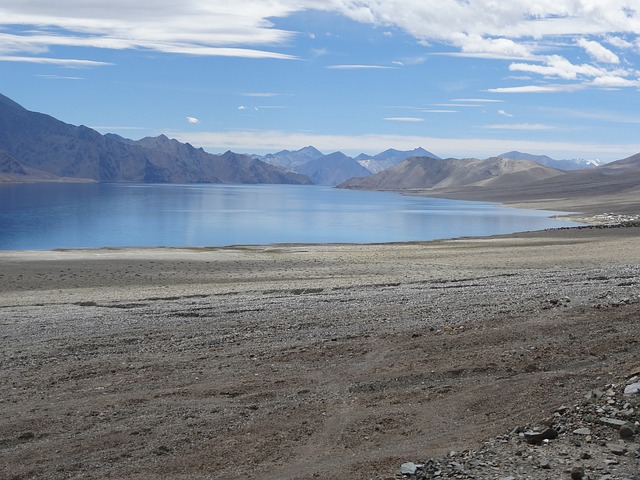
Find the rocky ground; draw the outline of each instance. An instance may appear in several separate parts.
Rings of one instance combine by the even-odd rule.
[[[640,228],[621,229],[571,229],[483,239],[464,239],[420,244],[239,247],[226,249],[161,249],[52,252],[4,252],[0,254],[0,419],[0,479],[124,478],[129,479],[315,479],[475,478],[480,479],[639,478],[638,393],[631,393],[640,373]]]
[[[605,385],[603,389],[591,389],[582,399],[570,405],[561,405],[548,417],[532,424],[517,427],[507,434],[497,436],[487,441],[477,450],[452,451],[445,457],[438,459],[428,459],[421,463],[406,462],[400,466],[400,472],[393,479],[423,479],[456,478],[465,479],[498,478],[504,480],[515,480],[519,478],[570,478],[574,480],[587,479],[640,479],[640,443],[636,440],[640,430],[640,368],[632,373],[625,382]]]

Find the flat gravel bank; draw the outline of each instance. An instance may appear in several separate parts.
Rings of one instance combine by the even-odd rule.
[[[35,252],[0,252],[0,383],[6,386],[0,393],[0,478],[265,478],[385,478],[405,461],[476,447],[488,439],[540,418],[587,390],[616,379],[639,365],[640,228],[582,228],[479,239],[388,245],[283,245],[196,249],[130,249]]]

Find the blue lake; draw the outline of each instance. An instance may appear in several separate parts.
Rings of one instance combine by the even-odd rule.
[[[367,243],[417,241],[468,236],[481,236],[577,225],[571,222],[548,218],[557,213],[499,207],[495,204],[404,196],[394,193],[339,190],[330,187],[277,185],[168,185],[146,184],[0,184],[0,250],[135,246],[220,246],[240,244],[299,243]]]

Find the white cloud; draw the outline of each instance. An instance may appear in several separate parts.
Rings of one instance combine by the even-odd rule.
[[[626,40],[622,38],[615,36],[606,36],[605,41],[614,47],[621,49],[632,49],[634,45]]]
[[[186,119],[189,124],[196,124],[200,123],[200,121],[199,119],[195,117],[187,116]]]
[[[557,55],[552,55],[545,58],[546,65],[531,64],[525,63],[513,63],[509,66],[509,70],[514,71],[523,71],[531,73],[535,73],[549,77],[558,77],[569,80],[573,80],[577,79],[579,75],[589,77],[595,77],[603,75],[605,72],[604,70],[587,64],[575,65],[570,62],[564,57]]]
[[[332,65],[325,67],[328,69],[348,70],[355,69],[353,70],[370,69],[391,69],[395,67],[375,65],[368,65],[354,64],[352,65]]]
[[[34,49],[45,50],[51,45],[84,46],[113,49],[148,49],[166,52],[194,55],[237,56],[241,57],[291,59],[290,55],[244,47],[258,45],[262,46],[277,47],[285,44],[295,37],[295,33],[275,28],[268,18],[288,15],[302,8],[288,1],[266,2],[259,0],[244,0],[241,6],[236,3],[219,0],[204,2],[189,0],[174,3],[167,0],[151,0],[133,5],[129,0],[94,1],[78,0],[67,0],[56,4],[43,2],[39,0],[23,0],[19,2],[5,2],[0,8],[0,25],[20,25],[32,27],[11,38],[0,38],[0,52],[10,48],[16,51],[33,53]]]
[[[640,87],[640,79],[627,79],[622,77],[614,76],[602,76],[593,80],[592,85],[599,87],[608,88],[617,88],[636,87]]]
[[[424,122],[424,119],[416,117],[387,117],[383,119],[387,121],[404,122]]]
[[[533,53],[527,45],[517,43],[510,39],[504,38],[485,38],[479,35],[467,35],[463,34],[456,36],[453,40],[454,45],[460,47],[462,54],[487,58],[501,58],[505,59],[516,58],[529,58],[533,57]]]
[[[522,71],[542,75],[548,78],[556,77],[567,80],[578,80],[583,82],[583,86],[622,88],[638,86],[638,71],[621,68],[608,69],[586,64],[575,65],[560,55],[552,55],[545,58],[545,64],[517,63],[510,64],[509,69],[513,71]],[[567,86],[563,88],[558,85],[544,85],[536,88],[541,92],[562,91],[570,91],[575,90],[574,86]],[[491,92],[512,93],[518,93],[517,87],[509,89],[492,89]],[[522,92],[526,91],[530,92],[534,91],[534,87],[519,87]]]
[[[585,86],[580,84],[554,85],[548,84],[550,85],[532,85],[512,87],[503,87],[488,89],[487,92],[494,93],[548,93],[567,92],[576,91],[585,88]]]
[[[53,58],[37,57],[11,56],[0,56],[0,62],[7,62],[30,63],[55,65],[75,68],[82,67],[92,67],[113,65],[112,63],[86,60]]]
[[[610,50],[603,46],[599,43],[595,41],[591,41],[584,38],[578,39],[578,45],[582,48],[593,58],[598,62],[614,64],[619,64],[620,60],[618,56]]]
[[[479,103],[504,103],[504,100],[494,99],[453,99],[452,102],[460,102]]]
[[[82,77],[72,76],[65,76],[50,74],[40,74],[35,76],[37,77],[52,80],[84,80],[86,79]]]
[[[306,34],[277,28],[273,19],[284,18],[301,11],[320,10],[342,14],[356,21],[382,27],[382,35],[387,36],[396,29],[404,31],[426,45],[438,42],[458,48],[455,54],[488,58],[507,58],[532,59],[543,49],[554,48],[546,39],[552,37],[583,37],[583,47],[599,62],[615,63],[616,54],[597,42],[585,43],[598,36],[615,48],[628,48],[628,42],[622,38],[627,35],[640,35],[639,8],[633,8],[637,0],[540,0],[513,0],[502,2],[491,0],[460,1],[454,0],[244,0],[237,2],[226,0],[183,0],[179,2],[168,0],[149,0],[132,4],[130,0],[66,0],[62,2],[44,2],[40,0],[5,1],[0,7],[0,26],[28,26],[12,36],[0,35],[0,52],[35,55],[45,53],[51,45],[120,49],[147,49],[178,54],[228,56],[256,58],[291,59],[295,56],[273,51],[291,43]]]
[[[503,111],[502,109],[497,111],[498,114],[507,117],[514,117],[512,116],[514,115],[510,114],[504,110]]]
[[[441,103],[439,104],[434,104],[434,106],[443,107],[451,107],[478,108],[484,106],[480,104],[464,103]]]

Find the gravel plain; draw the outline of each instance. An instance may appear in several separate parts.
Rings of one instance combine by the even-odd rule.
[[[0,380],[0,478],[241,479],[396,478],[401,464],[450,454],[477,451],[500,436],[550,416],[561,404],[574,405],[585,393],[606,385],[621,385],[640,365],[640,227],[608,228],[583,227],[495,237],[384,245],[281,245],[186,249],[111,249],[32,252],[0,252]],[[540,468],[538,456],[528,454],[514,460],[509,442],[503,450],[511,472],[494,467],[467,478],[569,478],[573,459],[555,469]],[[631,478],[639,464],[631,454],[605,471],[593,467],[590,478]]]

